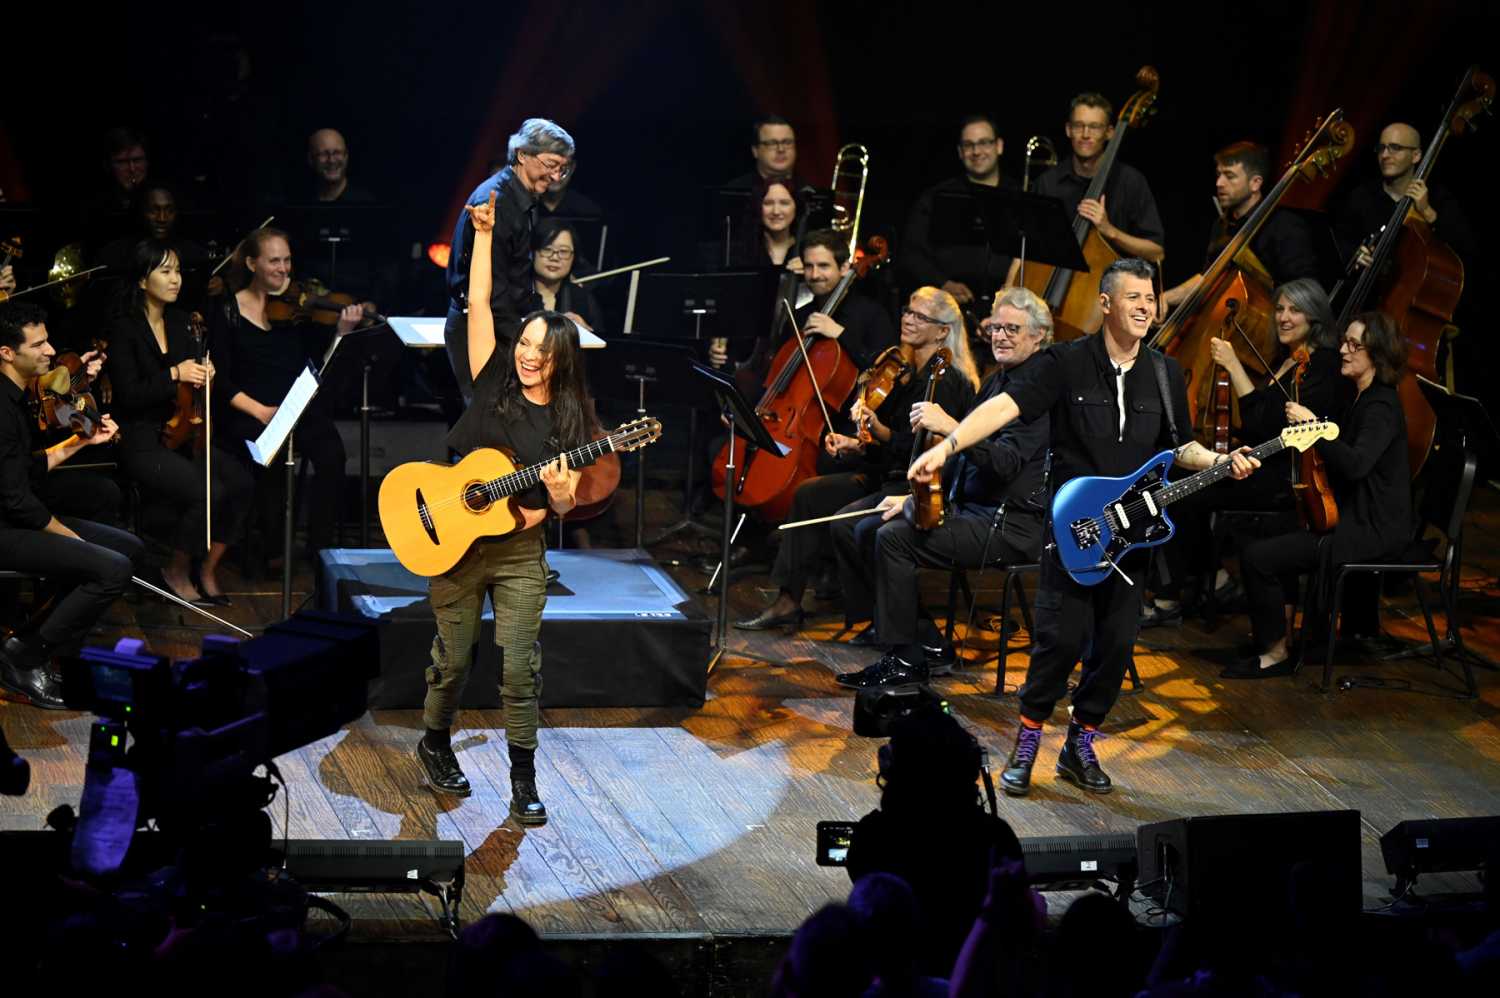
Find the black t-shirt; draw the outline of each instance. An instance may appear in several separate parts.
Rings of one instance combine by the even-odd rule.
[[[870,468],[886,480],[904,480],[914,454],[915,433],[910,425],[910,409],[913,404],[924,400],[935,356],[921,370],[913,374],[908,382],[898,384],[876,410],[878,417],[891,431],[891,438],[884,444],[876,443],[869,446],[866,452]],[[932,401],[956,419],[971,407],[975,389],[967,377],[954,365],[949,365],[935,385]]]
[[[1174,439],[1148,348],[1142,347],[1133,366],[1123,376],[1125,420],[1122,431],[1116,369],[1108,356],[1103,332],[1052,346],[1027,362],[1027,377],[1008,392],[1021,411],[1021,418],[1029,421],[1049,415],[1053,457],[1051,492],[1072,478],[1090,475],[1121,476],[1131,473],[1162,450],[1174,448],[1192,439],[1184,376],[1179,363],[1173,357],[1163,357],[1177,434]]]
[[[448,434],[447,443],[451,449],[465,455],[479,448],[495,448],[509,453],[518,469],[555,457],[562,450],[555,438],[554,425],[550,406],[534,404],[523,395],[514,400],[504,417],[498,410],[499,397],[509,365],[513,363],[511,352],[502,346],[496,349],[474,382],[474,401]],[[547,509],[549,504],[545,487],[539,483],[518,495],[519,506],[534,509]]]
[[[8,377],[0,374],[0,525],[30,529],[41,529],[51,521],[51,514],[36,494],[47,476],[47,456],[38,447],[35,437],[35,419],[27,405],[26,393]]]
[[[1275,209],[1250,242],[1250,248],[1266,270],[1276,286],[1295,279],[1319,277],[1319,266],[1311,228],[1301,217],[1288,210]],[[1205,259],[1205,269],[1211,265],[1253,212],[1249,212],[1237,220],[1227,215],[1217,220],[1212,231]]]
[[[973,183],[965,176],[943,181],[921,194],[913,206],[906,222],[899,263],[904,285],[910,288],[925,286],[940,287],[949,280],[963,283],[977,296],[985,299],[1003,284],[1011,263],[1011,257],[996,253],[985,244],[958,245],[937,242],[932,229],[934,213],[948,210],[936,207],[946,199],[982,197],[993,189]],[[1001,177],[1000,190],[1018,190],[1013,180]]]
[[[309,362],[309,351],[300,327],[278,325],[268,329],[259,327],[242,315],[234,295],[230,294],[208,313],[209,343],[215,374],[212,395],[216,418],[223,418],[229,433],[244,439],[255,439],[265,427],[253,417],[231,406],[230,400],[241,392],[265,406],[278,407]]]
[[[1342,258],[1346,263],[1353,258],[1362,242],[1382,229],[1392,218],[1397,201],[1388,194],[1379,180],[1371,180],[1354,188],[1335,211],[1335,230]],[[1477,240],[1459,201],[1441,186],[1429,185],[1428,195],[1431,206],[1438,216],[1432,227],[1435,234],[1450,246],[1467,266],[1471,266],[1477,252]]]
[[[1125,233],[1164,246],[1164,229],[1154,197],[1143,173],[1128,164],[1116,161],[1104,188],[1106,211],[1112,223]],[[1044,172],[1036,181],[1036,193],[1062,199],[1071,224],[1093,178],[1080,176],[1074,172],[1072,156],[1068,156],[1061,162]]]

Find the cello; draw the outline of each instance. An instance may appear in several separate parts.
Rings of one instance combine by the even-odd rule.
[[[1464,269],[1462,261],[1413,208],[1414,200],[1405,195],[1394,203],[1391,217],[1374,238],[1370,265],[1363,269],[1339,313],[1337,329],[1343,330],[1356,314],[1368,307],[1390,314],[1407,339],[1409,364],[1397,387],[1407,427],[1407,444],[1412,477],[1421,470],[1433,443],[1437,417],[1416,383],[1416,375],[1437,381],[1436,352],[1445,328],[1451,322],[1463,289]],[[1475,67],[1469,67],[1441,123],[1415,168],[1414,179],[1426,181],[1450,135],[1463,135],[1476,115],[1490,107],[1496,87],[1492,78]]]
[[[1353,145],[1355,131],[1343,119],[1340,108],[1325,117],[1301,147],[1275,185],[1263,197],[1204,273],[1199,284],[1156,332],[1148,345],[1178,358],[1183,365],[1190,414],[1196,427],[1200,413],[1211,407],[1214,382],[1209,341],[1224,324],[1231,311],[1228,302],[1234,300],[1240,310],[1236,326],[1258,357],[1271,355],[1274,338],[1272,324],[1271,279],[1249,245],[1297,178],[1310,180],[1327,173],[1335,161],[1345,155]],[[1247,369],[1269,374],[1263,363],[1239,354]]]
[[[773,357],[755,413],[785,453],[775,454],[752,448],[747,455],[747,442],[733,433],[713,463],[712,484],[715,495],[722,499],[726,485],[724,469],[731,455],[738,474],[733,486],[737,504],[759,509],[763,517],[774,522],[785,519],[796,488],[804,479],[814,476],[824,432],[830,429],[829,409],[838,410],[849,396],[860,372],[838,342],[819,335],[808,341],[796,327],[794,317],[789,319],[792,334]],[[818,311],[830,315],[845,298],[859,272],[850,266]],[[782,299],[782,307],[790,312],[790,305]]]
[[[1089,267],[1088,272],[1077,272],[1047,264],[1027,263],[1023,285],[1046,301],[1054,316],[1054,338],[1061,341],[1096,332],[1103,322],[1099,302],[1099,286],[1103,271],[1120,256],[1102,237],[1087,218],[1077,214],[1073,221],[1073,231]],[[1155,110],[1155,102],[1159,89],[1159,76],[1155,68],[1148,65],[1137,71],[1135,82],[1140,89],[1127,100],[1119,113],[1113,134],[1100,158],[1098,168],[1084,195],[1084,199],[1098,199],[1104,194],[1123,139],[1130,127],[1141,127]]]

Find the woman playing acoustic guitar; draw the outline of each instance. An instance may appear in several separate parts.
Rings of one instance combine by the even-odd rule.
[[[542,471],[538,485],[516,497],[523,528],[506,536],[479,540],[454,568],[430,580],[430,598],[437,624],[424,709],[426,733],[416,748],[429,786],[442,793],[466,796],[472,791],[450,746],[450,730],[469,672],[486,592],[490,595],[495,617],[495,640],[503,652],[501,689],[511,769],[511,814],[523,825],[543,825],[548,815],[537,793],[535,771],[541,655],[537,640],[547,591],[542,524],[550,510],[561,515],[571,510],[580,473],[568,468],[565,455]],[[483,446],[508,450],[522,467],[588,442],[596,428],[586,390],[577,329],[571,320],[556,312],[538,311],[524,318],[511,350],[497,347],[494,318],[489,308],[494,194],[486,205],[467,206],[475,231],[470,271],[467,353],[474,384],[474,400],[448,437],[449,446],[463,455]]]

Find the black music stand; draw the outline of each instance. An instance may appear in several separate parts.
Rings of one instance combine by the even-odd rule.
[[[730,422],[732,434],[746,439],[745,460],[749,460],[751,447],[784,456],[790,450],[774,441],[755,412],[754,406],[741,395],[731,375],[700,363],[693,363],[692,370],[711,390],[726,421]],[[714,653],[707,668],[711,671],[725,652],[727,643],[730,575],[729,567],[733,533],[734,498],[736,489],[733,436],[730,447],[726,448],[720,570],[719,575],[719,603],[713,645]]]
[[[693,351],[681,343],[661,342],[626,335],[611,338],[598,366],[591,378],[598,397],[626,404],[635,404],[637,418],[647,416],[646,400],[647,384],[652,384],[653,400],[656,404],[696,406],[702,395],[701,387],[694,381],[691,372],[694,359]],[[635,548],[644,548],[645,449],[636,451],[635,528]]]
[[[773,297],[774,280],[779,271],[768,268],[699,273],[676,273],[653,271],[643,272],[634,327],[648,329],[657,340],[675,340],[702,356],[705,348],[697,345],[711,338],[723,338],[732,343],[753,340],[763,332],[764,304]],[[698,404],[690,400],[688,444],[681,519],[647,542],[649,547],[689,529],[712,535],[713,530],[692,520],[691,505],[698,436]],[[702,399],[701,384],[691,399]]]
[[[1012,257],[1020,261],[1018,284],[1024,283],[1025,266],[1028,259],[1075,271],[1087,272],[1089,268],[1074,233],[1066,208],[1060,199],[1027,192],[971,185],[968,191],[938,192],[934,197],[931,230],[933,243],[942,245],[985,246],[990,253]]]

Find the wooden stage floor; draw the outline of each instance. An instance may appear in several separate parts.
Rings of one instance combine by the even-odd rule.
[[[868,664],[874,655],[832,640],[841,616],[809,596],[810,623],[797,637],[731,632],[732,648],[778,664],[729,655],[710,676],[708,701],[701,710],[548,710],[541,735],[539,784],[552,819],[546,827],[524,831],[506,818],[509,793],[502,721],[497,711],[464,712],[453,740],[476,792],[467,800],[440,799],[421,786],[412,748],[421,731],[418,711],[381,711],[278,761],[292,792],[270,808],[280,832],[285,804],[293,838],[461,838],[469,852],[462,916],[467,923],[490,911],[515,912],[551,937],[623,934],[785,935],[823,903],[844,898],[850,886],[843,872],[814,865],[814,825],[821,819],[854,819],[876,806],[875,741],[852,735],[852,695],[833,683],[834,674]],[[1427,659],[1375,664],[1348,654],[1339,672],[1411,680],[1418,690],[1362,689],[1321,695],[1309,675],[1251,683],[1219,680],[1215,658],[1245,636],[1242,616],[1209,633],[1196,624],[1145,631],[1136,659],[1147,690],[1123,698],[1107,724],[1101,755],[1118,789],[1104,798],[1087,796],[1050,775],[1066,718],[1063,705],[1048,730],[1031,797],[1000,800],[1001,812],[1021,836],[1132,831],[1143,822],[1187,815],[1356,808],[1363,814],[1366,907],[1385,903],[1391,884],[1379,857],[1378,837],[1403,818],[1500,814],[1500,678],[1482,669],[1477,702],[1432,695],[1434,671]],[[2,703],[0,719],[14,748],[32,762],[33,788],[24,798],[0,798],[0,829],[36,829],[55,805],[78,802],[89,717]],[[1462,608],[1474,650],[1500,655],[1497,494],[1484,488],[1471,518]],[[968,669],[934,683],[1000,765],[1018,718],[1014,697],[994,698],[993,631],[975,635]],[[340,896],[362,938],[436,939],[431,902],[407,895]],[[98,644],[120,635],[144,636],[157,653],[190,655],[203,631],[147,596],[115,607]],[[237,586],[231,618],[246,627],[278,616],[276,582]],[[1390,634],[1414,640],[1422,627],[1413,599],[1388,600],[1384,616]],[[763,605],[765,576],[736,583],[731,616],[745,616]],[[652,492],[650,520],[672,520],[671,496]],[[982,581],[980,620],[998,600],[993,573]],[[1012,689],[1024,676],[1025,653],[1010,657],[1005,683]],[[687,589],[703,585],[703,574],[682,565],[671,570]],[[657,558],[683,557],[698,541],[658,546]],[[629,493],[622,493],[612,515],[621,529],[631,516]],[[941,607],[947,579],[933,573],[931,605]]]

